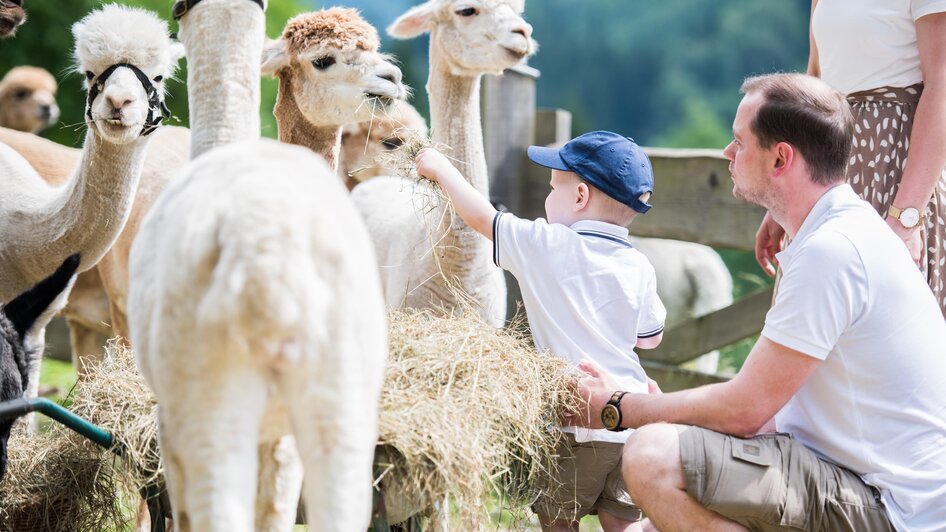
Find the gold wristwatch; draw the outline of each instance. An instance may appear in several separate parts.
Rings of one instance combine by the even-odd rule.
[[[911,207],[901,209],[893,206],[888,208],[888,216],[897,219],[904,228],[911,229],[920,225],[925,216],[920,214],[918,209]]]
[[[612,395],[603,408],[601,412],[601,420],[604,426],[607,430],[617,432],[627,430],[621,426],[623,418],[620,408],[620,401],[628,392],[615,391]]]

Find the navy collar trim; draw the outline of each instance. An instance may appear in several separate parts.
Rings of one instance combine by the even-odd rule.
[[[612,234],[598,231],[590,230],[580,230],[576,231],[578,234],[586,236],[601,238],[623,245],[629,248],[633,248],[633,245],[627,240],[616,236]]]

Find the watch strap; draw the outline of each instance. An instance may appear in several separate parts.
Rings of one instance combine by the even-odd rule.
[[[628,392],[624,391],[615,391],[605,405],[610,405],[616,408],[618,418],[616,427],[606,429],[613,432],[620,432],[626,430],[626,428],[622,427],[623,417],[623,413],[621,412],[620,403],[623,398]]]

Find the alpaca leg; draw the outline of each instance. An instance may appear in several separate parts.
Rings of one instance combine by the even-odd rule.
[[[176,530],[183,532],[245,532],[254,530],[254,502],[256,493],[257,453],[259,426],[266,403],[266,382],[251,368],[234,371],[220,368],[220,372],[200,380],[177,377],[168,393],[157,393],[160,418],[161,450],[166,464],[167,480]]]
[[[295,520],[303,477],[303,467],[297,451],[294,437],[289,435],[290,427],[288,411],[281,402],[272,399],[261,423],[260,442],[258,449],[259,469],[256,505],[256,530],[262,532],[280,532],[292,530]]]

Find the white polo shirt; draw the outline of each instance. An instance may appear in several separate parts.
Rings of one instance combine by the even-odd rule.
[[[867,483],[880,489],[891,521],[898,530],[915,532],[941,530],[946,526],[946,324],[925,279],[911,259],[904,245],[868,203],[864,203],[847,184],[832,188],[816,203],[790,245],[777,256],[784,275],[761,334],[773,341],[823,361],[776,417],[777,430],[788,432],[824,459],[854,471]]]
[[[646,375],[634,350],[639,338],[656,336],[663,331],[666,312],[657,294],[654,270],[648,260],[628,242],[626,228],[603,222],[587,220],[577,222],[570,227],[559,224],[549,224],[543,219],[532,221],[524,220],[507,213],[498,213],[493,222],[494,244],[494,262],[514,275],[519,283],[532,334],[537,347],[567,359],[575,365],[586,359],[592,360],[614,376],[624,391],[647,393]],[[631,431],[616,432],[569,427],[567,431],[576,433],[576,441],[625,441]]]

